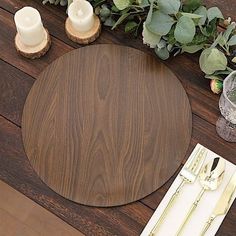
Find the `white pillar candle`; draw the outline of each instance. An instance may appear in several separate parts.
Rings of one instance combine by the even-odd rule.
[[[41,19],[39,12],[35,9],[31,7],[25,7],[16,12],[14,18],[17,30],[18,34],[19,32],[20,39],[22,43],[28,46],[35,46],[39,44],[44,40],[45,36],[44,28]]]
[[[76,31],[83,32],[89,31],[93,26],[94,24],[93,8],[91,4],[88,1],[84,0],[74,0],[70,5],[68,9],[68,15],[73,27]]]

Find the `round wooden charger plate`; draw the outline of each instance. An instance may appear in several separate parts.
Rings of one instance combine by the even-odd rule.
[[[75,50],[66,54],[55,61],[43,71],[29,93],[24,109],[22,124],[23,140],[26,153],[33,167],[44,182],[55,191],[65,197],[79,203],[95,206],[112,206],[125,204],[143,198],[157,189],[167,181],[176,171],[184,157],[190,141],[192,123],[191,110],[187,96],[181,84],[174,74],[163,64],[159,62],[153,57],[135,49],[113,45],[96,45]]]

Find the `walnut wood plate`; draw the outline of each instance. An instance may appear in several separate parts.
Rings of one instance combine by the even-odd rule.
[[[55,191],[65,197],[79,203],[95,206],[112,206],[124,204],[143,198],[157,189],[169,179],[181,164],[190,141],[192,122],[191,110],[187,96],[181,84],[174,74],[163,64],[159,62],[153,57],[135,49],[113,45],[96,45],[75,50],[57,59],[43,71],[29,93],[24,109],[22,124],[23,140],[26,153],[33,167],[44,182]]]

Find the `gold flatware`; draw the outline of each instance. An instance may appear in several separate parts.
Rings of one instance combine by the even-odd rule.
[[[176,199],[185,183],[194,183],[200,171],[204,161],[207,154],[207,149],[204,147],[199,147],[196,152],[197,153],[191,157],[193,158],[188,159],[188,160],[183,168],[180,173],[180,176],[182,179],[181,183],[180,183],[175,192],[171,197],[167,205],[156,223],[149,235],[150,236],[154,236],[157,232],[160,226],[167,214],[169,210],[172,206],[175,200]]]
[[[212,190],[210,191],[216,190],[221,183],[222,181],[225,169],[225,161],[221,158],[217,157],[212,160],[206,164],[199,174],[200,182],[202,186],[202,188],[200,192],[189,210],[184,220],[176,234],[177,236],[181,235],[182,231],[184,228],[187,222],[198,205],[202,197],[206,190]]]
[[[236,189],[236,171],[231,178],[229,182],[224,190],[215,207],[211,215],[205,225],[200,235],[203,236],[204,236],[207,231],[216,217],[221,215],[225,215],[229,209],[232,198],[234,193]]]

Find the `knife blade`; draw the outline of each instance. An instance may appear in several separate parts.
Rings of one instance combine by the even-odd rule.
[[[226,214],[229,209],[232,198],[234,193],[236,189],[236,171],[231,178],[229,182],[223,192],[221,196],[217,202],[215,207],[211,215],[205,225],[201,233],[201,236],[205,235],[211,224],[217,216],[224,215]]]
[[[234,192],[235,192],[236,186],[236,173],[234,173],[234,174],[231,178],[223,193],[220,198],[215,207],[212,214],[216,216],[222,215],[226,214],[230,205],[231,200]]]

